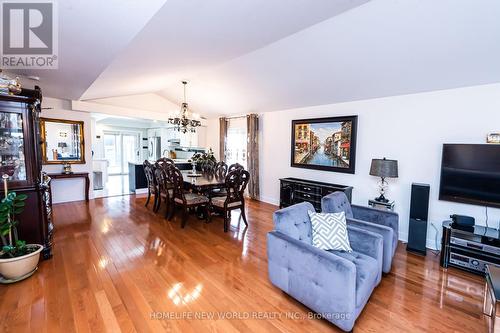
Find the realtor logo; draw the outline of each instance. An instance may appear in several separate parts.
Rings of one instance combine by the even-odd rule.
[[[31,69],[56,69],[58,65],[57,56],[58,48],[56,7],[54,2],[50,0],[39,1],[35,0],[28,1],[1,0],[1,17],[2,21],[1,26],[1,63],[0,68]]]

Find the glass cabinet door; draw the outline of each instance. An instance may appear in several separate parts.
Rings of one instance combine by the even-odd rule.
[[[19,113],[7,112],[0,112],[0,178],[3,174],[7,174],[10,176],[9,181],[26,181],[26,169],[24,151],[23,120],[23,115]]]

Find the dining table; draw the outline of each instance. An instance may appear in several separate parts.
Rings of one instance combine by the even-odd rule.
[[[191,170],[185,170],[181,171],[183,178],[185,187],[201,193],[208,193],[212,190],[217,188],[221,188],[225,186],[225,177],[221,177],[216,175],[212,173],[204,173],[199,171],[194,175]]]

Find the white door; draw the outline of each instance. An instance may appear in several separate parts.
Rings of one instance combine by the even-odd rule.
[[[119,174],[122,172],[121,155],[121,139],[119,133],[113,133],[104,133],[104,157],[108,162],[108,174],[112,175],[113,174]]]
[[[104,153],[105,159],[109,161],[108,174],[112,175],[115,174],[128,174],[128,162],[138,162],[140,153],[139,148],[139,143],[140,135],[136,133],[106,132],[104,134]]]
[[[139,136],[136,134],[122,134],[122,174],[128,174],[128,162],[138,162],[139,156]]]

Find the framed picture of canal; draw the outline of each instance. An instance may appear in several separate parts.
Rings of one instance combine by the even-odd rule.
[[[355,161],[357,122],[357,116],[346,116],[344,117],[337,117],[294,120],[292,122],[291,163],[291,167],[314,169],[355,174]]]

